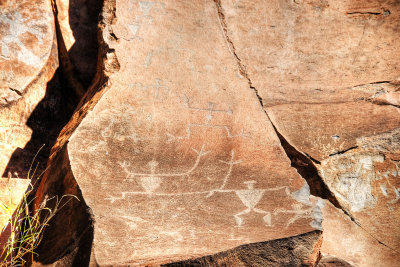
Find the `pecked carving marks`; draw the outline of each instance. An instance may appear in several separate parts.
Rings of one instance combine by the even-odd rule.
[[[141,42],[145,41],[144,40],[140,33],[143,28],[153,25],[154,19],[153,13],[165,14],[165,4],[161,2],[154,1],[131,1],[128,9],[131,11],[135,5],[135,10],[139,11],[135,16],[134,20],[126,26],[129,31],[126,37],[121,37],[128,41],[132,41],[136,40]]]
[[[205,128],[212,128],[221,129],[225,131],[227,138],[244,137],[249,137],[249,134],[244,132],[244,128],[237,134],[233,134],[231,129],[228,125],[214,124],[212,121],[215,115],[215,114],[219,114],[231,116],[233,115],[233,111],[230,107],[226,110],[222,109],[215,109],[216,103],[212,102],[208,102],[207,107],[195,107],[191,106],[189,98],[185,95],[183,95],[184,106],[189,110],[192,110],[204,113],[204,121],[199,123],[189,123],[186,128],[186,135],[182,136],[177,136],[172,134],[168,132],[166,133],[168,137],[168,142],[185,139],[190,139],[192,135],[193,128],[199,127],[200,128],[204,127]]]

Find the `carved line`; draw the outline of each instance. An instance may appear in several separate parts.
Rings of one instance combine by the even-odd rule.
[[[152,173],[154,172],[148,173],[135,173],[128,170],[128,168],[130,165],[130,163],[127,163],[125,160],[121,163],[120,161],[119,163],[123,169],[128,175],[127,179],[128,178],[133,178],[136,176],[148,176],[167,177],[184,176],[188,175],[194,171],[197,168],[201,158],[202,157],[208,154],[211,151],[204,151],[204,149],[205,145],[203,144],[200,151],[197,150],[192,148],[192,150],[196,152],[197,154],[198,155],[194,164],[191,168],[185,172],[181,173]]]

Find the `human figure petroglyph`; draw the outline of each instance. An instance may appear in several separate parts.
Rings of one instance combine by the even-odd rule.
[[[262,214],[266,214],[263,218],[264,222],[265,222],[266,226],[271,226],[271,213],[254,207],[260,202],[260,201],[264,194],[265,189],[254,189],[254,185],[257,181],[251,180],[243,183],[247,185],[248,189],[242,190],[236,190],[235,192],[238,197],[247,208],[244,210],[234,215],[236,222],[238,227],[241,227],[243,223],[243,219],[240,217],[243,215],[251,212],[251,211]]]
[[[230,107],[227,109],[215,109],[216,104],[212,102],[208,102],[208,106],[205,108],[193,107],[190,103],[190,99],[185,95],[183,95],[184,106],[191,110],[202,112],[205,112],[204,118],[204,122],[200,123],[188,123],[186,130],[186,135],[182,136],[176,136],[172,134],[167,132],[168,142],[184,139],[189,139],[192,135],[192,129],[197,127],[216,128],[223,129],[226,133],[226,138],[243,137],[248,137],[249,135],[245,133],[242,128],[239,134],[232,134],[231,129],[227,125],[213,124],[212,119],[214,118],[215,114],[219,114],[233,116],[233,111]]]
[[[142,84],[141,82],[137,82],[132,84],[129,84],[128,87],[130,89],[134,89],[141,90],[145,91],[153,89],[154,91],[154,95],[153,99],[156,100],[158,99],[160,95],[160,91],[162,92],[163,90],[164,94],[168,94],[169,90],[169,87],[163,84],[163,80],[161,79],[156,78],[154,84]]]

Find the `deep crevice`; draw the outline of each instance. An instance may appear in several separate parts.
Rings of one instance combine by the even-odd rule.
[[[229,49],[236,59],[237,65],[238,63],[240,73],[248,80],[249,87],[254,91],[265,114],[272,126],[279,139],[284,150],[291,162],[291,166],[295,168],[298,172],[306,181],[309,185],[311,194],[315,196],[320,197],[329,201],[336,207],[344,211],[344,208],[339,203],[338,201],[319,175],[317,170],[312,161],[318,162],[319,165],[321,163],[309,156],[308,157],[298,151],[291,145],[289,143],[277,129],[270,118],[268,112],[264,109],[263,100],[254,86],[253,86],[245,67],[236,53],[234,44],[230,39],[228,35],[226,23],[220,0],[215,0],[219,18],[225,38],[228,44]]]
[[[230,51],[234,56],[238,65],[240,73],[248,80],[249,87],[254,91],[265,114],[272,126],[279,139],[284,150],[291,162],[291,166],[295,168],[300,175],[305,179],[310,188],[310,193],[315,196],[328,200],[332,205],[341,210],[357,225],[363,229],[359,223],[351,214],[347,209],[342,206],[320,176],[317,169],[313,163],[320,164],[320,162],[309,155],[301,153],[290,144],[278,130],[270,118],[268,112],[264,109],[263,100],[259,94],[257,89],[253,86],[245,67],[236,53],[234,44],[230,39],[228,35],[226,23],[220,0],[213,0],[215,1],[221,26]]]
[[[357,14],[364,15],[380,15],[383,13],[379,12],[361,12],[357,11],[355,12],[348,12],[345,14],[349,15],[353,15]]]
[[[357,146],[353,146],[349,148],[344,150],[338,151],[328,155],[330,157],[337,155],[340,155],[345,153],[351,150],[357,149],[359,147]]]
[[[227,26],[220,0],[214,0],[217,8],[220,24],[229,49],[235,58],[239,68],[240,73],[248,80],[249,87],[254,91],[265,114],[272,126],[279,139],[284,150],[291,162],[291,166],[295,168],[308,184],[310,188],[310,193],[313,195],[327,200],[337,208],[343,211],[344,214],[349,217],[352,222],[353,222],[380,244],[398,253],[398,251],[385,244],[370,233],[358,222],[346,208],[342,207],[337,199],[327,186],[319,175],[318,171],[313,162],[320,164],[318,160],[313,159],[310,155],[304,154],[300,152],[291,145],[278,130],[270,118],[268,112],[264,109],[263,100],[259,94],[257,89],[253,86],[252,82],[247,72],[246,67],[241,61],[236,52],[235,47],[228,34]],[[370,84],[375,84],[390,83],[389,81],[378,81]],[[357,148],[356,147],[352,147],[340,153],[342,154],[349,150]]]

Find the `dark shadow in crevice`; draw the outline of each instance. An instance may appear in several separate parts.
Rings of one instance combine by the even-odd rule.
[[[59,67],[52,78],[47,84],[45,96],[39,103],[31,114],[27,121],[26,125],[32,129],[32,134],[31,138],[24,148],[17,148],[13,153],[2,176],[5,177],[11,176],[15,177],[17,173],[19,178],[28,178],[28,174],[32,164],[32,166],[38,166],[35,177],[29,177],[30,178],[35,178],[39,174],[44,171],[50,151],[56,140],[58,135],[62,128],[68,121],[72,113],[66,109],[65,100],[62,89],[63,87],[60,76],[61,71]],[[34,165],[32,162],[35,157],[36,154],[36,159]]]
[[[103,1],[93,0],[71,0],[69,7],[69,20],[71,29],[75,38],[75,42],[68,52],[66,50],[59,24],[55,13],[55,20],[58,49],[59,66],[51,80],[47,83],[45,96],[39,103],[28,119],[26,125],[30,127],[32,131],[32,136],[24,148],[17,148],[13,153],[2,176],[3,177],[11,177],[27,178],[34,158],[37,160],[32,166],[38,166],[36,173],[36,177],[45,170],[50,151],[54,144],[60,132],[71,117],[77,105],[83,96],[94,77],[96,72],[98,57],[97,24]],[[53,11],[58,12],[55,6]]]
[[[70,0],[69,7],[69,25],[72,31],[75,41],[74,45],[68,50],[68,56],[72,66],[73,66],[76,76],[86,90],[91,83],[97,70],[97,60],[99,46],[97,39],[99,15],[103,5],[103,1],[95,0]]]
[[[310,189],[310,193],[315,196],[325,199],[329,201],[337,208],[343,210],[343,208],[320,176],[317,169],[310,158],[309,158],[298,151],[291,145],[287,142],[285,138],[275,129],[282,146],[284,149],[291,162],[291,166],[295,168],[300,175],[305,179],[308,184]]]

